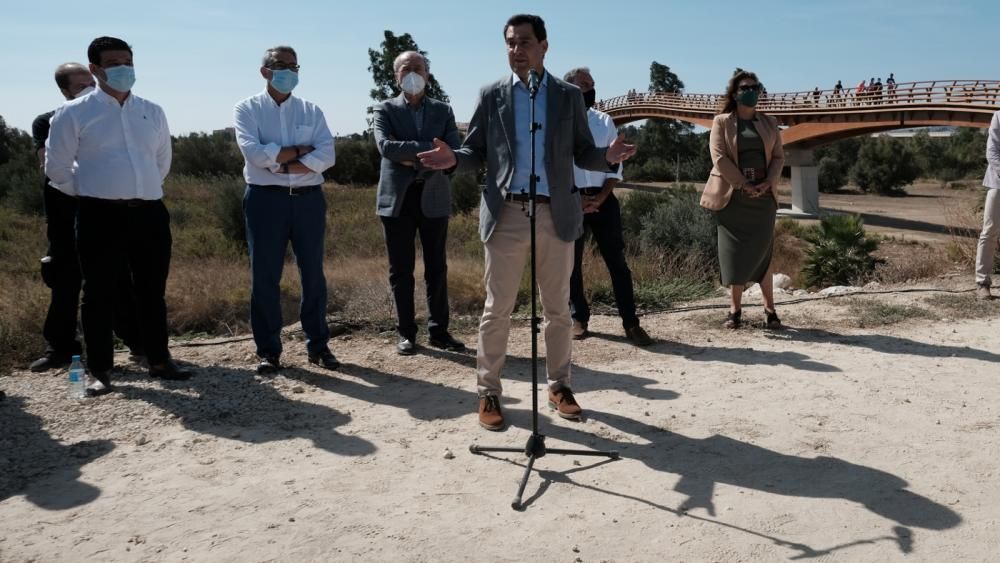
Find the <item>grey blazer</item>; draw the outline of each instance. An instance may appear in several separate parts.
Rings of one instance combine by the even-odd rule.
[[[428,97],[424,98],[422,129],[419,133],[404,96],[401,94],[374,107],[374,133],[377,147],[382,157],[377,196],[377,216],[398,217],[408,188],[418,177],[425,181],[422,196],[421,207],[425,216],[431,218],[447,217],[451,211],[451,201],[449,179],[443,172],[421,168],[417,153],[433,149],[432,139],[439,138],[454,149],[459,148],[459,137],[452,109],[448,104]],[[413,163],[406,166],[403,162]]]
[[[996,189],[1000,189],[1000,111],[994,113],[988,132],[986,152],[986,156],[988,164],[984,178],[983,185],[988,188]]]
[[[583,233],[581,200],[574,183],[574,163],[581,168],[604,172],[615,172],[619,166],[609,164],[606,159],[607,147],[595,147],[581,93],[577,87],[546,73],[547,85],[546,126],[541,132],[545,137],[545,170],[550,188],[551,210],[557,235],[564,241],[574,241]],[[486,165],[485,189],[482,195],[480,209],[480,233],[482,241],[487,241],[495,228],[513,177],[514,141],[513,93],[511,75],[481,89],[478,103],[470,122],[467,135],[460,149],[456,151],[458,172],[474,171]]]

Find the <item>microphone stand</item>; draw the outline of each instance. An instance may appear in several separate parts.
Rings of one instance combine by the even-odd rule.
[[[537,185],[535,145],[537,130],[541,129],[541,124],[535,121],[535,109],[536,97],[539,86],[539,75],[532,68],[529,72],[530,120],[530,165],[529,188],[530,261],[531,309],[531,365],[532,387],[532,432],[524,448],[481,446],[474,444],[470,446],[470,452],[479,455],[494,452],[505,452],[510,453],[523,452],[528,458],[524,473],[511,506],[515,510],[523,510],[522,498],[535,461],[547,454],[605,457],[615,460],[620,458],[618,451],[599,451],[564,449],[548,449],[545,445],[545,436],[540,433],[538,427],[538,341],[540,319],[537,314],[536,249],[536,191]]]

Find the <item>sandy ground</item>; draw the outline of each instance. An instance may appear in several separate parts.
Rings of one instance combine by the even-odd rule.
[[[186,383],[151,382],[137,366],[126,365],[112,396],[77,403],[64,398],[63,374],[17,374],[0,380],[8,396],[0,405],[0,561],[757,561],[807,559],[826,561],[997,561],[1000,542],[1000,474],[998,467],[1000,320],[991,318],[916,320],[874,330],[849,329],[847,299],[830,299],[780,307],[790,329],[772,333],[754,325],[734,332],[715,328],[723,315],[717,309],[649,315],[642,321],[659,343],[645,350],[625,343],[616,318],[598,317],[591,323],[596,336],[575,344],[574,385],[589,417],[574,424],[543,411],[539,419],[550,446],[619,451],[620,461],[550,455],[538,460],[525,493],[525,511],[510,508],[526,460],[521,454],[471,455],[469,444],[523,447],[530,429],[529,331],[523,324],[514,330],[504,400],[511,427],[499,434],[476,426],[473,356],[432,351],[406,359],[395,356],[388,338],[345,336],[332,343],[346,367],[327,373],[305,364],[303,342],[290,337],[285,359],[295,366],[276,377],[259,378],[250,370],[250,342],[175,348],[175,357],[199,367],[196,378]],[[922,304],[929,294],[909,293],[876,297],[903,304]],[[746,307],[746,320],[761,322],[759,307]]]

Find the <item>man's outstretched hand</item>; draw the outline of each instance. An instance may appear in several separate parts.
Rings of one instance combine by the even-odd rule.
[[[635,144],[626,144],[623,134],[619,134],[617,138],[610,144],[607,150],[606,160],[613,165],[624,161],[635,155],[637,149]]]
[[[422,167],[437,170],[443,170],[451,168],[455,166],[457,162],[455,155],[451,147],[436,137],[433,141],[434,148],[428,151],[422,152],[417,154]]]

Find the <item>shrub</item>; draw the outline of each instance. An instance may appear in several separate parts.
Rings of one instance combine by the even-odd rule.
[[[843,163],[832,157],[827,156],[820,159],[818,166],[818,180],[820,192],[833,192],[847,184],[848,176],[847,170]]]
[[[666,202],[669,196],[664,192],[657,193],[642,191],[632,191],[628,196],[621,199],[621,208],[623,232],[627,238],[637,238],[641,235],[643,219],[652,212],[662,202]]]
[[[808,233],[805,239],[813,245],[807,250],[803,274],[807,284],[811,286],[834,285],[847,285],[853,281],[862,279],[874,272],[878,260],[870,254],[878,248],[878,240],[865,234],[861,217],[857,215],[833,215],[822,218],[817,231]]]
[[[354,135],[348,138],[341,138],[336,141],[336,164],[325,172],[323,176],[340,184],[349,185],[373,185],[379,182],[381,157],[374,142],[373,138],[367,135]]]
[[[482,189],[476,175],[470,174],[459,174],[452,177],[450,182],[452,202],[452,210],[454,214],[463,214],[474,210],[478,208],[480,203]]]
[[[914,154],[903,141],[891,138],[882,137],[863,144],[858,153],[857,161],[851,169],[851,176],[854,182],[865,191],[874,191],[883,195],[905,195],[905,191],[901,189],[917,178],[919,171]]]
[[[717,256],[717,231],[714,216],[699,205],[699,194],[691,188],[672,192],[668,198],[657,205],[654,210],[643,218],[640,239],[644,252],[662,252],[674,254],[694,252],[699,253],[713,261]]]

